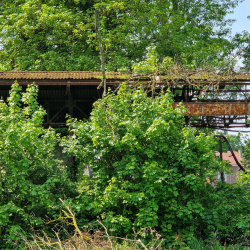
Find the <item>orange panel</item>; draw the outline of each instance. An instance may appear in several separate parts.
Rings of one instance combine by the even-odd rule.
[[[187,110],[187,112],[183,114],[193,116],[198,115],[198,116],[202,115],[206,116],[227,115],[250,115],[250,103],[231,103],[228,102],[224,103],[184,103],[184,105]],[[175,107],[179,104],[176,103],[172,105]]]

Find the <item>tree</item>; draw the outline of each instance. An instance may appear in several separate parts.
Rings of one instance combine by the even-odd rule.
[[[226,20],[225,16],[242,0],[216,0],[202,1],[198,0],[136,1],[121,0],[117,1],[106,0],[102,1],[90,1],[68,0],[63,1],[21,0],[12,1],[8,0],[1,3],[0,34],[2,45],[0,53],[2,70],[100,70],[100,62],[98,50],[98,42],[94,26],[94,9],[98,10],[100,22],[100,29],[103,39],[108,71],[131,70],[133,61],[138,62],[143,60],[149,46],[155,46],[161,60],[168,56],[175,61],[187,64],[191,64],[195,67],[200,67],[204,64],[210,64],[217,65],[224,62],[224,58],[230,54],[235,45],[228,37],[230,31],[229,26],[233,20]]]
[[[58,143],[58,137],[53,129],[44,129],[42,124],[45,113],[44,109],[38,105],[36,100],[38,93],[38,88],[34,85],[28,86],[26,92],[21,94],[21,88],[16,82],[12,87],[9,98],[7,103],[0,102],[0,208],[0,245],[2,249],[9,249],[11,242],[18,240],[17,229],[23,229],[26,233],[30,231],[31,226],[38,230],[39,225],[43,225],[42,219],[45,215],[52,216],[58,211],[59,197],[65,198],[74,193],[71,190],[72,183],[67,179],[66,168],[56,157],[56,147]]]
[[[244,70],[249,72],[250,70],[250,65],[249,61],[250,53],[250,45],[249,47],[250,41],[250,34],[246,32],[245,32],[243,40],[244,38],[244,43],[240,43],[244,45],[239,47],[243,49],[241,50],[244,50],[243,54],[242,52],[243,64],[244,64],[243,68]]]
[[[104,223],[115,235],[130,234],[133,228],[137,230],[149,226],[156,229],[172,243],[177,231],[184,236],[186,241],[190,240],[194,235],[208,237],[208,231],[212,228],[220,226],[218,215],[225,206],[217,210],[211,204],[218,204],[224,195],[212,195],[217,192],[215,187],[211,185],[217,173],[226,164],[213,156],[217,142],[213,135],[207,136],[201,133],[197,134],[195,129],[184,126],[183,115],[184,109],[181,105],[174,110],[172,106],[173,101],[169,92],[161,93],[154,97],[148,97],[143,88],[131,89],[126,85],[122,85],[119,90],[117,95],[110,93],[103,99],[96,102],[89,121],[77,121],[71,118],[69,125],[75,137],[65,138],[62,143],[68,153],[73,155],[80,161],[79,172],[81,173],[89,165],[93,172],[93,178],[89,179],[89,189],[85,188],[79,199],[78,206],[84,211],[88,211],[90,217],[100,216]],[[232,207],[236,201],[232,200]]]
[[[98,52],[91,48],[91,36],[88,36],[88,30],[91,30],[93,25],[88,13],[89,9],[93,6],[93,1],[58,1],[23,0],[19,1],[7,1],[1,4],[1,19],[3,22],[1,26],[1,39],[3,47],[0,54],[3,70],[10,70],[78,70],[82,69],[89,70],[94,70],[99,69],[94,65],[98,65]]]
[[[242,61],[243,65],[241,68],[241,70],[245,71],[249,71],[250,69],[249,57],[250,53],[250,33],[247,31],[245,30],[241,33],[236,33],[236,34],[233,39],[234,44],[235,44],[237,49],[236,52],[239,58],[243,59]],[[248,19],[250,19],[250,16],[248,16]]]

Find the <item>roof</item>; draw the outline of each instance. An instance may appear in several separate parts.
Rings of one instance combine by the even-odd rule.
[[[0,85],[6,86],[11,85],[17,80],[20,85],[28,85],[34,83],[37,85],[83,85],[90,86],[92,85],[99,86],[102,81],[102,72],[82,71],[18,71],[2,71],[0,74]],[[130,79],[131,75],[115,72],[106,72],[107,86],[114,85],[118,85],[125,80]]]
[[[93,79],[102,78],[102,72],[86,71],[2,71],[0,74],[0,79],[58,79]],[[248,81],[250,80],[250,73],[240,73],[232,75],[228,74],[229,75],[217,75],[220,81],[233,81],[237,80]],[[141,78],[148,78],[148,75],[142,74],[137,74],[133,75],[128,73],[110,72],[106,72],[106,78],[130,79],[130,77]],[[165,80],[178,79],[186,81],[187,80],[185,76],[161,75],[155,77],[157,81]],[[193,74],[195,75],[188,76],[189,80],[210,80],[211,82],[210,76],[205,76],[199,75]],[[213,79],[214,81],[214,76],[211,76]]]
[[[237,165],[237,164],[234,159],[234,157],[233,157],[231,152],[229,151],[225,152],[223,152],[222,155],[222,159],[225,160],[230,161],[228,162],[232,165]],[[234,151],[233,151],[236,157],[240,164],[242,164],[242,158],[240,154],[240,152]],[[216,152],[215,155],[219,157],[220,157],[220,153],[218,152]]]
[[[102,76],[102,72],[82,71],[19,71],[21,72],[15,71],[4,71],[0,72],[0,79],[33,79],[31,80],[40,79],[82,79],[101,78]],[[107,72],[106,75],[107,78],[117,78],[121,79],[125,77],[127,75],[116,72]]]
[[[132,74],[115,72],[106,72],[107,85],[118,85],[125,80],[127,80],[131,83],[132,82],[144,84],[150,84],[155,82],[160,85],[188,85],[192,84],[199,85],[209,85],[213,84],[226,85],[250,85],[250,73],[242,73],[231,75],[217,75],[217,77],[213,76],[192,75],[188,76],[156,75],[158,76],[151,75],[135,74],[137,75]],[[2,71],[0,74],[0,85],[12,85],[16,79],[20,85],[26,85],[30,84],[34,82],[38,85],[96,85],[100,85],[102,78],[102,72],[86,71]]]

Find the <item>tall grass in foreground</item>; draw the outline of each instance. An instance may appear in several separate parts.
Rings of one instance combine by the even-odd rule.
[[[59,219],[64,225],[62,228],[63,234],[67,236],[66,239],[61,240],[59,231],[54,231],[54,238],[49,237],[43,230],[42,234],[32,234],[32,240],[28,239],[22,235],[21,236],[22,240],[26,243],[24,249],[38,250],[51,249],[74,250],[72,249],[83,250],[99,250],[103,249],[120,250],[124,249],[128,250],[137,249],[153,250],[162,249],[161,245],[164,241],[158,233],[154,230],[149,227],[141,230],[140,235],[146,235],[151,234],[152,238],[151,242],[148,244],[144,243],[139,237],[139,233],[135,235],[135,239],[130,239],[118,237],[110,236],[107,229],[100,220],[97,221],[104,231],[98,230],[91,234],[88,231],[84,232],[79,229],[75,216],[71,209],[60,199],[64,206],[65,206],[66,210],[62,210],[64,215],[59,217]],[[74,234],[69,234],[65,227],[65,221],[68,225],[73,226],[73,230]]]
[[[103,231],[99,230],[95,231],[94,233],[84,232],[79,229],[75,216],[71,209],[60,199],[67,210],[62,210],[64,214],[57,219],[64,223],[62,228],[65,239],[61,240],[60,236],[61,232],[57,231],[54,231],[54,238],[49,237],[43,230],[42,234],[33,234],[31,239],[27,239],[23,234],[21,237],[25,245],[22,249],[29,250],[46,250],[44,249],[53,250],[104,250],[142,250],[140,249],[149,250],[161,250],[165,249],[172,250],[182,249],[185,250],[189,249],[194,250],[198,250],[202,249],[207,250],[245,250],[250,249],[250,246],[236,245],[231,245],[227,246],[226,241],[223,247],[215,238],[209,242],[200,241],[196,239],[188,246],[182,242],[182,238],[180,234],[176,236],[175,240],[171,247],[163,247],[164,239],[154,230],[149,227],[141,230],[139,234],[135,232],[135,239],[131,239],[118,237],[110,236],[107,229],[100,220],[97,221],[103,229]],[[65,222],[69,225],[73,226],[73,237],[66,229]],[[150,235],[152,239],[149,243],[142,242],[146,235]]]

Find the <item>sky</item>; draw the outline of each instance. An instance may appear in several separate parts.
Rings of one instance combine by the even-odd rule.
[[[232,32],[231,34],[232,36],[236,34],[236,33],[240,33],[245,30],[249,32],[250,34],[250,18],[247,18],[247,16],[250,16],[250,0],[245,0],[241,3],[239,3],[239,5],[234,9],[232,14],[228,14],[226,18],[234,19],[236,20],[234,24],[233,22],[232,28]],[[243,66],[241,60],[238,61],[240,62],[236,65],[236,69],[239,67]]]
[[[250,16],[250,0],[245,0],[241,3],[239,3],[239,5],[232,11],[235,13],[229,14],[228,13],[227,18],[236,19],[235,23],[232,26],[232,35],[237,34],[235,33],[240,33],[245,30],[249,32],[250,34],[250,19],[247,18],[247,16]],[[250,133],[250,130],[245,128],[242,128],[243,131],[248,131],[247,135],[248,134]],[[230,132],[230,134],[236,134],[238,133],[234,133]],[[239,62],[239,67],[241,64],[241,62]],[[232,130],[234,130],[233,128]],[[237,128],[236,130],[238,130]],[[246,134],[245,132],[244,134]]]
[[[250,16],[250,0],[245,0],[241,3],[239,3],[239,4],[233,11],[235,12],[226,16],[229,18],[236,19],[236,21],[232,26],[232,35],[236,33],[238,33],[244,30],[248,31],[250,34],[250,19],[247,18],[247,16]]]

